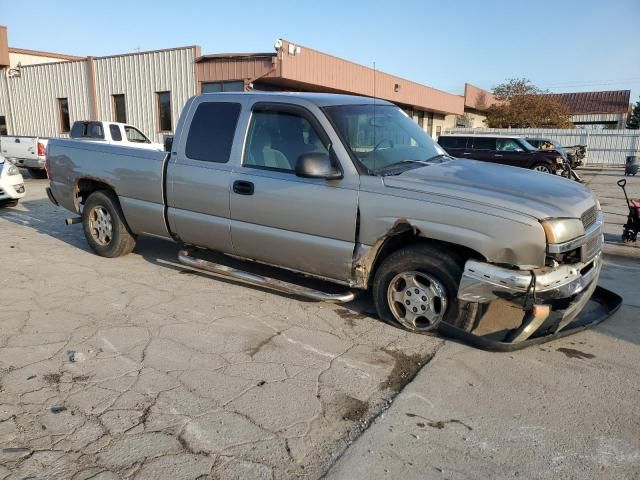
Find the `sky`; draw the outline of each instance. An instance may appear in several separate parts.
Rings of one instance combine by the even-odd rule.
[[[97,56],[191,45],[200,45],[203,53],[270,52],[278,37],[369,66],[375,64],[377,69],[456,94],[463,94],[465,81],[487,89],[509,78],[527,78],[539,87],[555,92],[631,89],[633,102],[640,100],[640,0],[566,0],[510,1],[500,0],[468,1],[392,0],[252,1],[171,1],[157,0],[152,2],[111,0],[107,2],[0,0],[0,25],[8,26],[9,46],[85,56]]]

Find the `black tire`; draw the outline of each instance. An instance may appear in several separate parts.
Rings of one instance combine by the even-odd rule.
[[[14,207],[18,205],[19,201],[19,199],[10,199],[12,200],[8,200],[0,201],[0,208],[5,207]]]
[[[414,326],[409,326],[396,318],[392,310],[397,311],[405,306],[397,302],[391,307],[389,298],[391,283],[400,276],[408,272],[418,272],[426,274],[440,284],[446,294],[446,308],[443,313],[441,320],[469,332],[473,328],[480,311],[476,303],[461,302],[457,298],[458,287],[463,270],[464,261],[441,247],[430,244],[414,244],[402,248],[390,254],[381,264],[375,273],[372,289],[372,294],[378,315],[382,320],[411,331],[422,333],[434,330],[434,326],[417,319]]]
[[[46,170],[42,169],[28,169],[28,171],[31,177],[35,179],[44,179],[48,178]]]
[[[112,258],[122,256],[132,252],[137,240],[128,227],[116,196],[111,191],[101,190],[92,193],[86,201],[82,213],[84,234],[89,245],[95,253],[103,257]]]
[[[534,170],[539,171],[544,173],[555,174],[555,169],[548,164],[543,162],[537,162],[531,166],[531,169]]]

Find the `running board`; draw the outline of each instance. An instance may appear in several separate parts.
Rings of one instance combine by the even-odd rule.
[[[180,263],[191,268],[208,272],[224,277],[229,278],[245,283],[307,298],[318,301],[324,301],[338,303],[344,303],[349,302],[355,299],[356,294],[352,291],[336,294],[328,293],[298,285],[267,277],[204,260],[193,257],[188,250],[179,250],[178,259]]]

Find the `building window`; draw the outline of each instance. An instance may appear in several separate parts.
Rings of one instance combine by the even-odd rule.
[[[58,104],[60,124],[60,129],[61,133],[70,133],[70,120],[69,113],[68,98],[57,98]]]
[[[228,81],[226,82],[212,82],[202,83],[201,88],[202,93],[230,92],[240,92],[244,91],[244,81]]]
[[[126,123],[126,117],[125,94],[116,94],[112,95],[113,117],[114,121],[121,123]]]
[[[8,132],[6,120],[6,116],[0,116],[0,135],[8,135]]]
[[[172,122],[171,103],[170,92],[166,91],[167,92],[157,92],[158,123],[160,133],[161,132],[168,132],[172,131]]]
[[[439,125],[437,126],[436,127],[436,138],[440,137],[442,131],[442,127]]]

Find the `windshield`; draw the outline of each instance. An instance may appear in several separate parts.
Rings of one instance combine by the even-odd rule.
[[[430,161],[435,158],[441,159],[447,153],[438,145],[410,118],[398,107],[391,105],[355,105],[333,106],[324,109],[336,127],[353,156],[369,174],[374,174],[393,164],[412,166],[420,166],[419,162]]]

